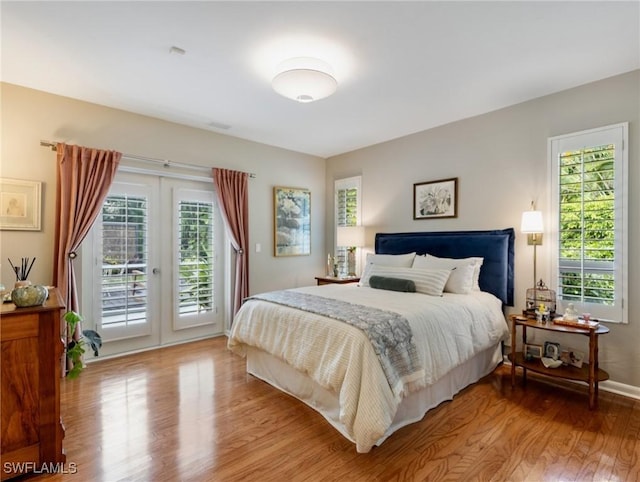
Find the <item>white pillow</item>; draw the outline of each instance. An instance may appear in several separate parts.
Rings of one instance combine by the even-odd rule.
[[[440,258],[427,254],[423,256],[417,256],[414,260],[413,268],[442,269],[450,269],[452,272],[446,285],[444,291],[453,293],[464,294],[480,290],[478,281],[481,267],[483,262],[483,258],[475,257],[459,259],[449,258]]]
[[[374,264],[371,268],[371,275],[412,280],[416,288],[416,292],[434,296],[442,296],[443,291],[452,271],[448,269],[430,269],[412,268],[383,266]]]
[[[456,259],[450,258],[440,258],[427,254],[424,256],[433,259],[449,260],[458,261],[473,261],[474,263],[473,286],[472,291],[481,291],[479,284],[479,279],[481,268],[485,259],[481,257],[472,257]]]
[[[368,281],[371,275],[370,271],[372,266],[375,265],[399,267],[404,267],[409,268],[412,266],[416,253],[411,253],[398,255],[378,254],[368,253],[366,259],[365,265],[360,279],[359,286],[369,286]]]

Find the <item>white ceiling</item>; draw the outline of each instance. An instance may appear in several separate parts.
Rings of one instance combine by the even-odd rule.
[[[506,2],[188,2],[184,1],[48,2],[1,2],[2,81],[306,153],[328,157],[511,105],[544,95],[640,68],[640,2],[636,1]],[[333,97],[302,105],[276,94],[269,85],[279,62],[295,56],[316,56],[332,65],[339,87]],[[172,45],[187,50],[183,56],[168,53]],[[210,123],[227,124],[229,130],[211,127]]]

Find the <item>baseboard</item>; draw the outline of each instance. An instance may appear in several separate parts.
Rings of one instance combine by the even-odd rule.
[[[640,387],[636,387],[631,385],[628,385],[613,381],[609,380],[599,383],[599,389],[602,390],[635,399],[640,400]]]
[[[108,355],[102,355],[85,359],[83,363],[87,364],[98,363],[102,361],[124,357],[130,355],[166,348],[187,343],[225,336],[224,332],[212,335],[179,341],[149,347]]]

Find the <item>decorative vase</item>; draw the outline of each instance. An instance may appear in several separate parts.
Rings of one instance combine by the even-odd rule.
[[[43,304],[47,298],[48,294],[48,291],[46,287],[41,285],[31,285],[30,283],[25,286],[15,287],[11,294],[11,301],[18,307],[24,307],[39,306]]]

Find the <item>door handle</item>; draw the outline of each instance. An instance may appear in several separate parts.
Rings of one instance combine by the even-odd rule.
[[[152,272],[154,275],[160,274],[160,269],[158,268],[154,268],[153,267]]]

